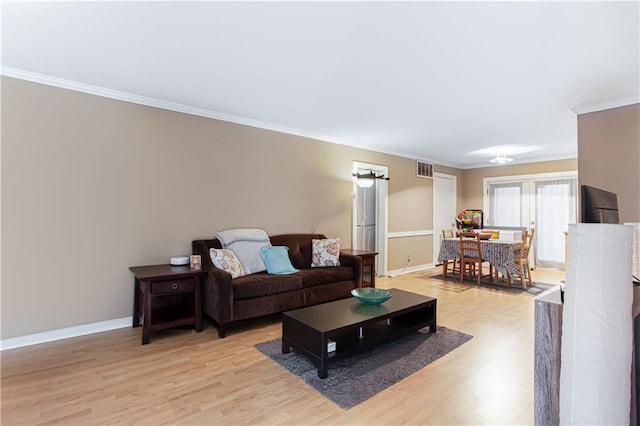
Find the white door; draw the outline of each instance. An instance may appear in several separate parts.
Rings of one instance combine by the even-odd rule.
[[[442,229],[455,229],[455,219],[457,215],[457,203],[456,176],[438,173],[434,173],[433,194],[433,262],[436,263],[439,254],[442,237]]]

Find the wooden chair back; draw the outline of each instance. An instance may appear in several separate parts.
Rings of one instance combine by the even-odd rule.
[[[446,279],[449,268],[452,273],[459,273],[459,261],[460,260],[456,259],[451,260],[444,260],[443,265],[443,274]],[[456,237],[452,229],[442,229],[442,235],[443,239],[447,239]]]
[[[479,286],[482,274],[482,270],[481,241],[479,235],[475,233],[466,232],[462,232],[459,234],[460,246],[460,281],[463,282],[465,273],[468,272],[477,274],[477,283]]]
[[[519,252],[515,262],[519,268],[520,272],[520,278],[522,282],[523,288],[527,289],[526,288],[526,282],[528,281],[529,285],[532,286],[532,279],[528,260],[530,251],[532,246],[535,233],[535,229],[532,228],[530,231],[524,231],[522,245]]]
[[[461,232],[459,236],[460,240],[460,248],[461,258],[464,263],[464,258],[469,259],[481,259],[481,244],[480,240],[479,235],[475,233],[465,232]]]
[[[533,228],[529,231],[525,230],[523,236],[523,243],[522,248],[520,252],[520,259],[525,261],[528,259],[530,251],[532,246],[535,233],[535,229]]]

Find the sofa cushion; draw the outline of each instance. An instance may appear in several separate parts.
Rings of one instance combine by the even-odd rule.
[[[302,286],[306,288],[325,284],[334,283],[351,280],[354,279],[354,270],[352,267],[338,266],[337,267],[327,268],[312,268],[304,269],[294,275],[302,277]]]
[[[322,234],[282,234],[280,235],[275,235],[270,237],[271,243],[274,246],[285,246],[289,247],[289,257],[294,268],[301,269],[309,268],[311,261],[312,239],[324,239],[327,237]]]
[[[248,275],[232,280],[234,299],[245,299],[281,293],[298,289],[302,289],[302,279],[298,274],[290,275],[270,275],[266,273],[258,273],[256,274]]]

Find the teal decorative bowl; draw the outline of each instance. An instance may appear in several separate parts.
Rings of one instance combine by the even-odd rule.
[[[388,300],[392,297],[392,292],[386,289],[370,288],[359,288],[351,290],[351,293],[356,299],[362,303],[371,305],[375,305],[383,303]]]

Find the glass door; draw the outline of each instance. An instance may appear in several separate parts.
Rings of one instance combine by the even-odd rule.
[[[569,179],[541,180],[533,182],[534,188],[534,195],[532,199],[536,232],[534,239],[535,262],[537,266],[563,269],[565,261],[564,233],[568,231],[568,223],[577,223],[577,181],[574,177]]]
[[[526,220],[523,213],[526,209],[524,205],[524,189],[525,183],[521,181],[511,182],[489,183],[489,193],[490,207],[489,211],[485,213],[485,221],[488,226],[509,226],[518,227],[522,226],[523,220]]]
[[[484,199],[485,221],[487,227],[495,226],[499,227],[508,226],[523,227],[529,229],[535,228],[532,263],[538,266],[562,269],[564,265],[564,233],[568,230],[568,223],[577,223],[577,174],[573,172],[563,172],[537,175],[515,176],[484,179],[485,193]]]

